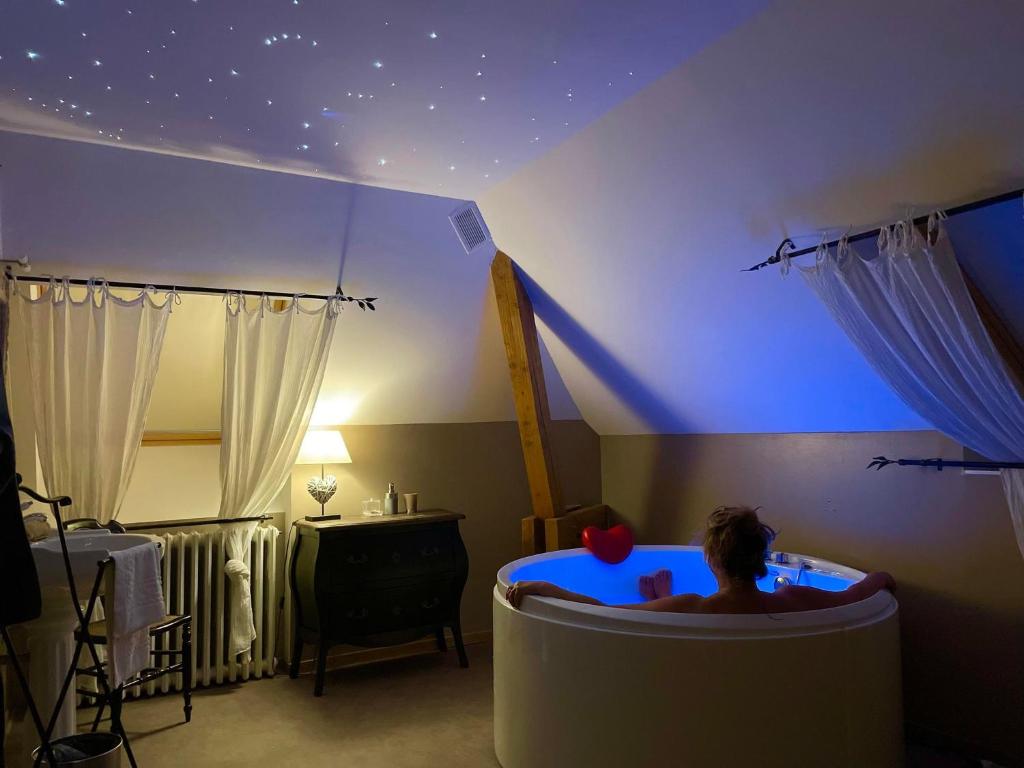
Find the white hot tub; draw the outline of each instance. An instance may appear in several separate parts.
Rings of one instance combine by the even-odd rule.
[[[672,614],[601,607],[530,596],[517,611],[503,598],[508,585],[519,580],[545,580],[612,604],[641,602],[636,579],[663,567],[673,571],[674,592],[714,593],[716,586],[699,547],[640,546],[620,565],[607,565],[581,549],[541,554],[512,562],[499,571],[493,599],[495,752],[503,768],[628,768],[786,766],[849,768],[900,766],[903,759],[901,679],[897,601],[886,591],[844,607],[796,613],[745,615]],[[857,570],[801,555],[790,555],[792,565],[769,564],[770,574],[758,584],[767,592],[779,575],[801,584],[839,591],[865,575]]]

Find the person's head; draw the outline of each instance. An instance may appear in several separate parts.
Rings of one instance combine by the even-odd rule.
[[[755,508],[745,507],[723,507],[718,508],[708,517],[705,529],[703,547],[706,560],[716,576],[736,581],[753,581],[768,575],[765,558],[776,535],[774,530],[760,521]]]

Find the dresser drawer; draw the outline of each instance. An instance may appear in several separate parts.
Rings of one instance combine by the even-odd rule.
[[[340,545],[330,560],[329,584],[333,589],[361,587],[369,583],[419,576],[448,573],[454,569],[455,543],[451,534],[444,528],[425,528],[420,530],[403,532],[387,535],[370,535],[353,537]]]
[[[379,589],[341,595],[331,606],[329,620],[333,634],[357,636],[379,634],[412,627],[435,625],[451,619],[453,604],[453,583],[449,580],[438,580],[430,582],[402,587]]]

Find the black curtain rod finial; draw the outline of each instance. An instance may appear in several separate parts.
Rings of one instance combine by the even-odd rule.
[[[889,460],[884,456],[877,456],[867,465],[866,469],[871,469],[873,468],[877,471],[890,464],[897,463],[893,460]]]

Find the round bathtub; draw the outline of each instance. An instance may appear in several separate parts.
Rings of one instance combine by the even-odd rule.
[[[541,554],[512,562],[499,571],[493,599],[495,753],[503,768],[738,766],[900,766],[903,758],[901,680],[897,601],[887,591],[840,608],[774,615],[721,615],[671,614],[593,606],[530,596],[517,612],[503,598],[508,585],[519,580],[545,580],[609,603],[642,602],[636,586],[639,575],[665,567],[673,571],[674,591],[712,594],[716,586],[699,547],[639,546],[623,563],[608,566],[581,549]],[[839,591],[864,576],[861,572],[814,558],[790,554],[791,565],[770,564],[770,573],[758,586],[770,591],[779,575],[801,584]]]

